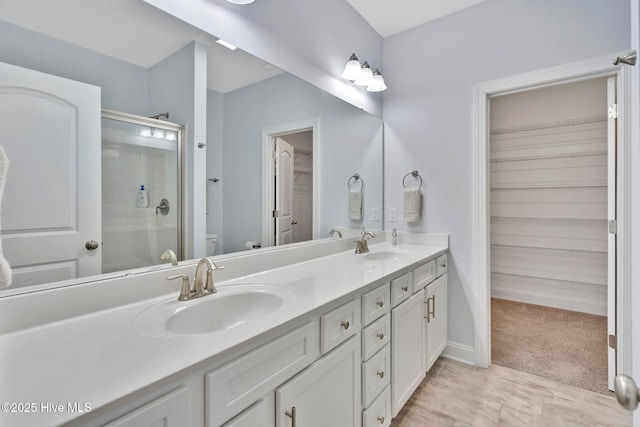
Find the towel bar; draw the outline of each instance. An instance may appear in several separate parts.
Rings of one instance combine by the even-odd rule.
[[[420,184],[419,188],[421,188],[423,184],[423,182],[422,178],[416,169],[414,171],[407,173],[404,177],[402,183],[403,181],[403,188],[406,188],[406,183],[405,185],[406,178],[410,175],[414,177],[415,178],[419,178],[420,180]]]
[[[363,180],[358,173],[355,174],[349,178],[347,185],[348,188],[351,189],[352,179],[354,183],[360,181],[361,185],[360,191],[361,189],[362,191],[364,186],[364,182]]]

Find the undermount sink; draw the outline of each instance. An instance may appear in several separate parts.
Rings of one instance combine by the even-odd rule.
[[[411,252],[399,250],[382,250],[380,251],[372,251],[364,255],[364,259],[371,261],[404,261],[416,255]]]
[[[141,334],[156,336],[219,333],[230,331],[259,322],[263,322],[270,316],[274,316],[283,310],[293,298],[293,294],[290,290],[276,285],[264,284],[235,284],[218,287],[217,293],[189,301],[178,301],[177,298],[157,304],[143,311],[136,319],[136,328]]]

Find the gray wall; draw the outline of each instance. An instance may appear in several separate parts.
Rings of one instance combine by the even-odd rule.
[[[449,341],[466,346],[474,346],[472,239],[472,133],[472,86],[477,83],[628,49],[630,44],[629,0],[538,0],[488,0],[483,3],[385,39],[384,44],[384,70],[389,90],[384,93],[385,144],[385,206],[399,208],[398,217],[402,219],[401,179],[409,170],[418,169],[425,181],[425,207],[422,222],[411,226],[401,221],[396,225],[385,220],[386,229],[397,225],[399,229],[448,233],[450,237],[449,294]]]
[[[382,39],[346,0],[278,0],[260,1],[244,6],[232,4],[224,0],[194,0],[181,2],[172,0],[144,0],[209,33],[227,40],[244,50],[355,105],[379,116],[382,111],[382,96],[378,93],[370,93],[339,78],[351,53],[356,52],[361,60],[366,60],[374,67],[382,68]]]
[[[223,203],[224,215],[225,252],[244,250],[245,241],[261,241],[262,130],[309,119],[316,119],[320,122],[319,149],[314,155],[320,157],[321,168],[313,173],[320,183],[319,203],[321,210],[320,217],[315,229],[316,237],[326,237],[329,230],[335,226],[349,226],[358,228],[364,224],[369,228],[380,228],[382,222],[371,222],[371,207],[382,207],[382,123],[379,119],[288,74],[283,74],[224,95],[224,175],[222,183],[224,190]],[[347,203],[347,180],[357,171],[365,181],[365,222],[349,222]]]
[[[225,182],[221,180],[223,173],[223,103],[224,95],[212,90],[207,90],[207,179],[217,178],[221,181],[215,183],[207,180],[207,233],[214,233],[218,235],[218,241],[216,247],[216,253],[223,253],[224,249],[223,208],[223,187]]]
[[[79,47],[0,21],[0,61],[102,87],[102,107],[108,109],[141,115],[148,115],[148,75],[146,69]]]

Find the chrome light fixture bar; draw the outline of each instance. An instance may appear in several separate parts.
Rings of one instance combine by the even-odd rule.
[[[381,73],[378,69],[372,69],[366,60],[361,64],[354,52],[349,58],[341,75],[342,78],[350,81],[356,85],[366,87],[366,90],[370,92],[378,92],[386,90],[387,88]]]

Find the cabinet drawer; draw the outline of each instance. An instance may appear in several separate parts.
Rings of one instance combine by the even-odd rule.
[[[436,278],[436,260],[432,260],[424,265],[417,268],[413,271],[414,286],[413,291],[414,293],[422,289],[430,283]]]
[[[387,344],[382,350],[377,353],[369,360],[367,362],[363,362],[363,371],[362,375],[363,383],[363,402],[365,407],[369,406],[375,397],[379,395],[382,390],[390,384],[390,348]]]
[[[391,315],[387,314],[363,330],[362,339],[362,351],[363,359],[367,360],[388,343],[390,342],[391,331],[390,316]]]
[[[264,400],[261,400],[227,423],[226,423],[221,427],[267,427],[273,425],[268,423],[268,421],[273,415],[274,408],[269,408],[267,404]]]
[[[391,302],[393,307],[397,306],[397,305],[405,300],[411,296],[412,290],[412,273],[407,273],[391,281]]]
[[[447,255],[445,252],[445,254],[441,256],[436,259],[437,266],[436,269],[436,273],[437,277],[438,277],[447,272]]]
[[[363,419],[362,423],[363,427],[386,427],[390,426],[392,417],[391,414],[390,404],[391,400],[391,393],[390,388],[388,385],[380,396],[363,412]]]
[[[220,425],[234,416],[313,362],[318,356],[318,338],[316,322],[311,322],[209,373],[205,377],[205,387],[206,425],[211,427]]]
[[[361,328],[361,319],[360,300],[358,299],[344,305],[332,311],[321,316],[320,320],[321,324],[321,350],[323,354],[331,350],[351,336],[359,332]]]
[[[390,296],[389,285],[386,284],[362,296],[362,324],[367,325],[385,314],[390,312]]]

